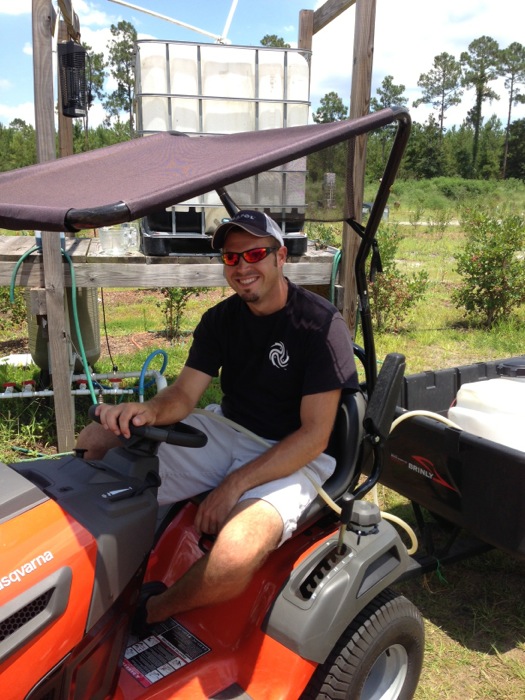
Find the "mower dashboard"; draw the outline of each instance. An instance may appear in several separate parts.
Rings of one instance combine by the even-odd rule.
[[[47,500],[45,494],[35,485],[15,472],[5,464],[0,463],[0,524],[15,517]]]

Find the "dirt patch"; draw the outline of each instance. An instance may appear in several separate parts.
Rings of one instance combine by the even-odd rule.
[[[101,334],[100,346],[101,352],[101,359],[109,357],[108,344],[112,356],[130,354],[144,349],[155,348],[168,349],[170,346],[170,341],[166,339],[165,334],[160,332],[139,332],[124,336],[108,336],[108,343],[105,337]]]
[[[108,345],[112,356],[131,354],[141,350],[156,349],[169,349],[171,342],[165,335],[163,330],[153,331],[139,331],[128,334],[115,335],[109,334],[107,340],[104,332],[102,307],[100,303],[100,359],[109,358]],[[104,289],[102,294],[99,294],[99,301],[103,297],[108,325],[116,307],[128,307],[138,304],[143,300],[145,305],[151,305],[153,299],[161,303],[164,298],[163,293],[156,289],[131,289]],[[12,337],[0,341],[0,358],[13,354],[24,354],[29,352],[29,344],[27,334],[27,329],[24,324],[23,330],[11,333]],[[233,293],[228,288],[223,289],[205,289],[199,296],[199,301],[205,300],[205,305],[207,309],[222,300],[225,296]]]
[[[28,340],[27,337],[18,338],[0,341],[0,357],[4,357],[13,354],[24,354],[29,352]]]

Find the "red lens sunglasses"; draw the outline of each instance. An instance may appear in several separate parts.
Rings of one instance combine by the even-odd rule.
[[[254,248],[240,253],[238,252],[229,252],[223,251],[221,254],[221,258],[223,263],[228,266],[235,266],[239,264],[241,257],[249,264],[254,264],[263,260],[272,252],[278,250],[278,247],[260,247],[258,248]]]

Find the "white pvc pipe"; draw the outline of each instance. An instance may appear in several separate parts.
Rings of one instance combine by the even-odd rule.
[[[118,378],[140,378],[141,372],[134,371],[132,372],[121,372],[99,373],[90,375],[92,379],[99,380]],[[153,377],[156,383],[157,391],[159,391],[167,386],[167,381],[163,375],[157,370],[149,370],[145,372],[145,377],[148,378]],[[76,382],[88,379],[85,374],[77,374],[72,376],[72,381]]]
[[[215,39],[217,41],[221,41],[222,37],[204,30],[198,28],[191,25],[164,15],[121,0],[109,0],[112,2],[145,13],[181,26],[185,28]]]
[[[237,7],[238,0],[232,0],[232,3],[230,9],[223,31],[222,36],[222,40],[227,43],[227,38],[235,11]]]
[[[0,399],[22,398],[45,397],[49,397],[54,395],[54,390],[41,390],[37,391],[28,389],[21,391],[8,391],[0,393]],[[116,373],[106,373],[90,375],[92,379],[99,380],[118,378],[138,378],[141,372],[118,372]],[[135,393],[133,389],[109,388],[102,387],[94,390],[96,395],[112,395],[131,394]],[[154,377],[157,391],[158,392],[167,386],[167,381],[163,375],[157,370],[150,370],[145,373],[145,378]],[[91,393],[88,388],[84,389],[71,389],[71,395],[90,395]],[[73,382],[87,381],[85,373],[72,376]]]

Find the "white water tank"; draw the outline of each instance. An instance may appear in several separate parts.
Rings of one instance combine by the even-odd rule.
[[[448,410],[448,417],[463,429],[473,434],[525,452],[525,360],[518,358],[502,362],[497,368],[499,377],[493,379],[465,384],[458,391],[455,405]]]
[[[223,134],[304,125],[308,123],[310,107],[310,52],[295,49],[222,45],[151,40],[139,40],[137,44],[136,71],[137,131],[143,135],[160,131],[178,131],[194,137],[204,134]],[[263,208],[273,214],[286,216],[289,212],[305,217],[306,157],[297,160],[229,186],[227,191],[241,208]],[[192,199],[176,209],[223,207],[215,191]]]

